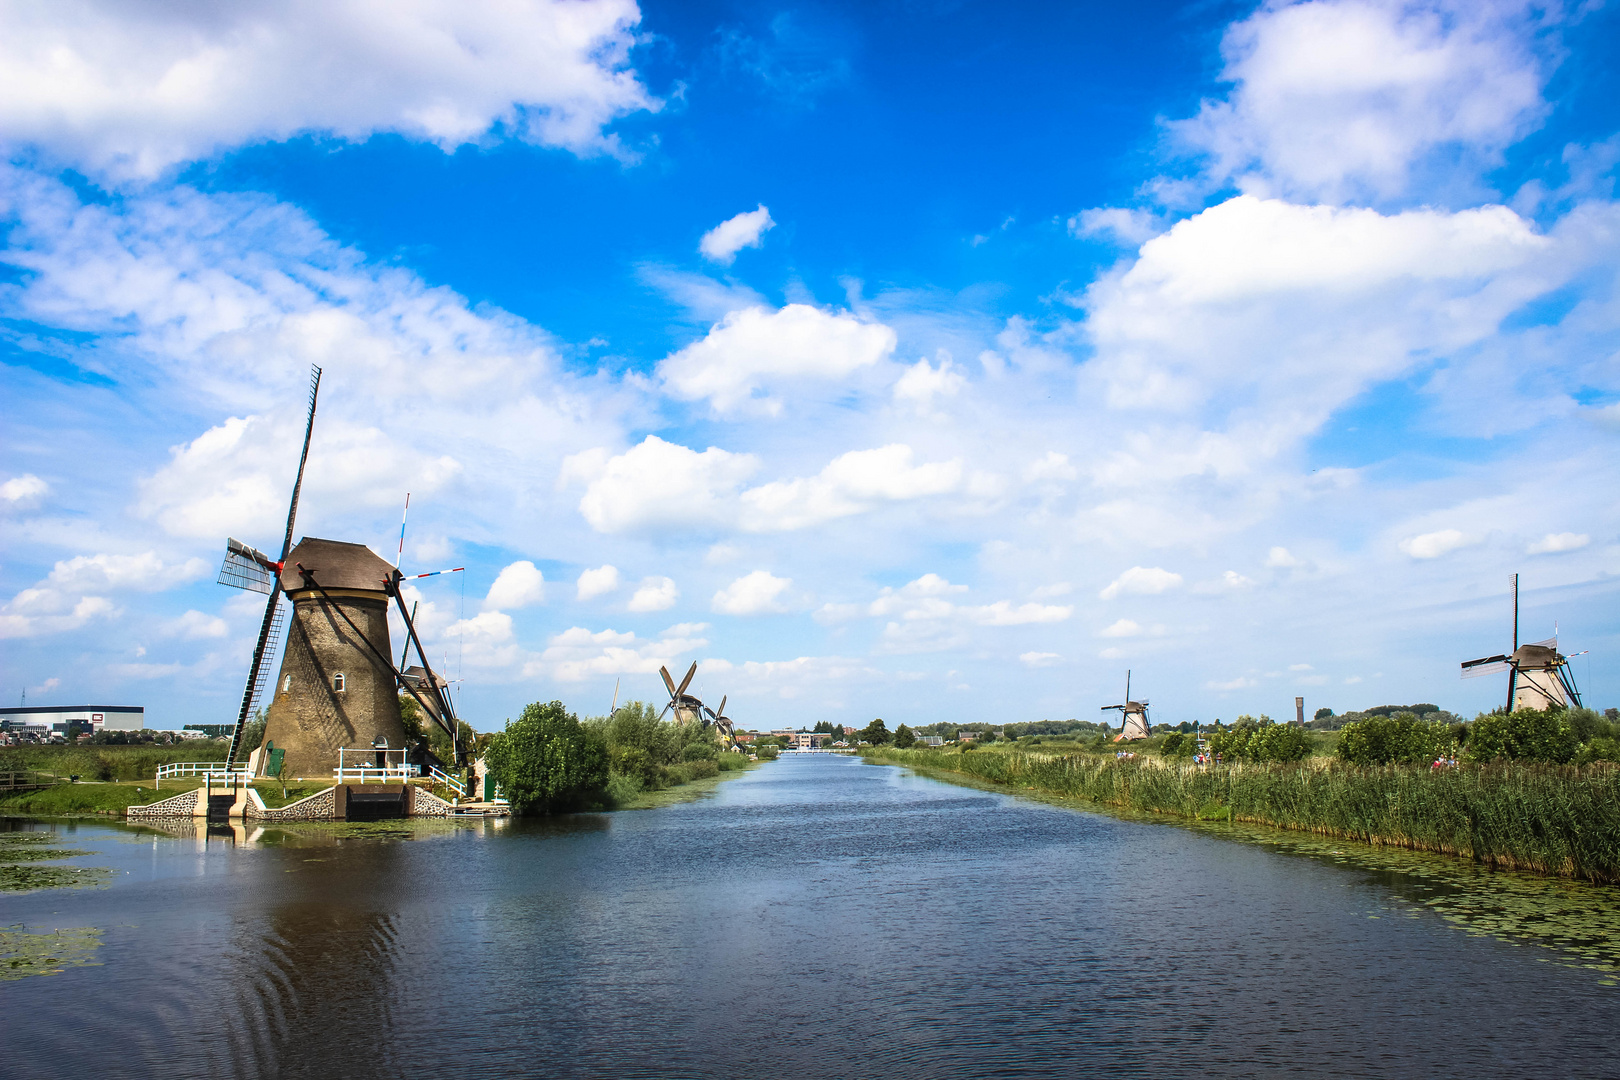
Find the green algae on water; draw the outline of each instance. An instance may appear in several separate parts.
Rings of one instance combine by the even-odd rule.
[[[0,929],[0,980],[15,980],[30,976],[59,974],[68,967],[100,966],[94,957],[101,940],[102,930],[98,928],[72,928],[30,933],[21,924]]]

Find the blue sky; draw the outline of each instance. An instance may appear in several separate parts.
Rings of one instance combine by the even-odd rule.
[[[1164,720],[1225,717],[1423,700],[1467,713],[1497,703],[1495,680],[1458,681],[1456,663],[1506,645],[1509,574],[1522,573],[1527,638],[1559,632],[1591,704],[1620,699],[1620,508],[1613,479],[1620,442],[1620,21],[1602,5],[1371,3],[1093,5],[414,3],[380,25],[364,3],[130,6],[82,0],[1,14],[0,353],[8,406],[0,484],[0,624],[8,698],[145,704],[156,726],[230,719],[257,624],[254,599],[212,583],[226,535],[273,547],[292,475],[309,364],[327,371],[299,532],[393,548],[405,491],[413,492],[406,567],[469,566],[419,589],[423,625],[475,725],[490,729],[534,699],[602,712],[612,695],[655,697],[657,666],[701,662],[697,687],[744,725],[1095,717],[1132,676]]]

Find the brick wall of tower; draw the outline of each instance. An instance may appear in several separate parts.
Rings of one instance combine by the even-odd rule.
[[[384,658],[391,655],[386,595],[342,589],[329,599],[314,591],[292,593],[294,611],[266,725],[265,740],[286,751],[285,776],[328,779],[337,766],[339,748],[369,748],[377,736],[385,737],[390,747],[399,748],[406,744],[392,672],[382,667],[356,633],[357,627]],[[343,674],[343,690],[336,689],[335,676]]]

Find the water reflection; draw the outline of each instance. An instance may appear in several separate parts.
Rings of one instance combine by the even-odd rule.
[[[113,1073],[171,1078],[249,1076],[982,1076],[1263,1075],[1604,1075],[1610,1069],[1611,975],[1537,962],[1552,953],[1458,932],[1522,902],[1527,933],[1580,948],[1579,920],[1615,917],[1615,892],[1507,876],[1440,873],[1447,861],[1392,851],[1365,865],[1331,842],[1234,826],[1180,828],[1045,806],[835,757],[777,763],[720,785],[711,799],[655,811],[504,824],[296,826],[169,836],[85,826],[72,842],[119,871],[110,890],[18,896],[16,918],[106,927],[98,966],[0,986],[0,1010],[39,1018],[5,1069],[18,1077]]]

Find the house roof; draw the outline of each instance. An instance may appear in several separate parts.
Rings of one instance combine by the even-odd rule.
[[[316,581],[326,589],[337,589],[385,591],[385,584],[394,574],[394,568],[364,545],[309,537],[305,537],[290,551],[281,575],[281,587],[288,592],[304,589],[303,579],[298,568],[300,564],[312,573]]]

